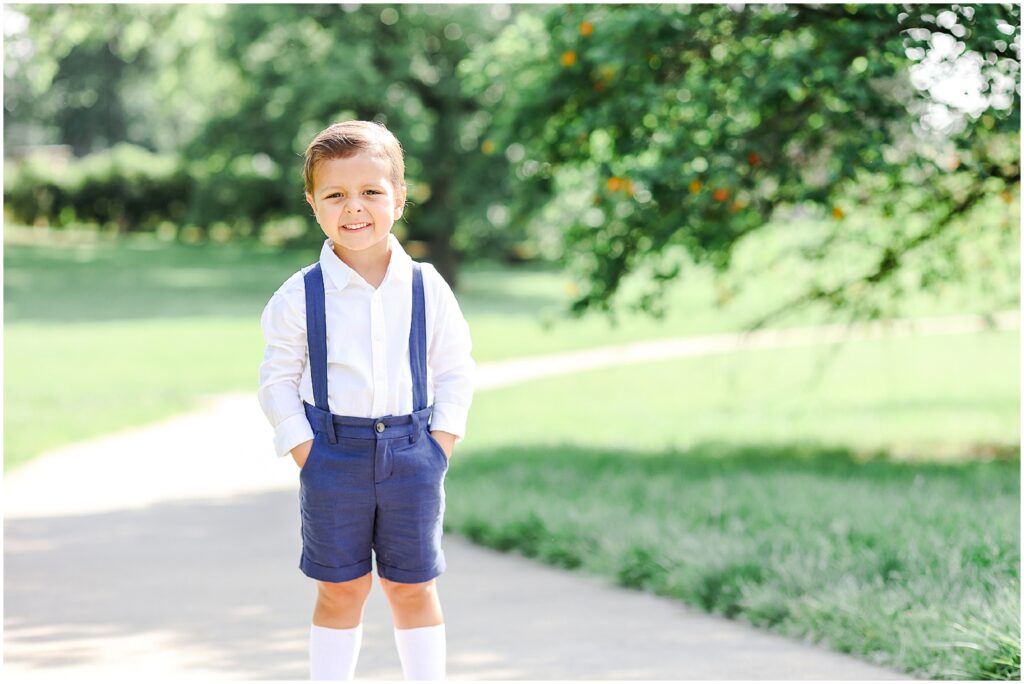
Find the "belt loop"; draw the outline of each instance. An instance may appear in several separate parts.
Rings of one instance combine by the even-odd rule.
[[[412,433],[410,440],[410,443],[415,443],[418,439],[421,428],[420,417],[414,410],[411,414],[413,428]]]
[[[322,431],[326,433],[329,443],[333,445],[337,443],[337,438],[333,416],[330,412],[323,412],[321,415],[320,426]]]

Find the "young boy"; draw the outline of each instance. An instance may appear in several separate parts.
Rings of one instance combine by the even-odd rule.
[[[291,454],[299,467],[302,550],[299,568],[318,583],[318,596],[312,618],[309,649],[311,679],[353,679],[362,636],[362,613],[371,585],[371,548],[376,559],[378,577],[393,612],[395,640],[405,679],[444,679],[446,664],[445,626],[434,579],[447,568],[441,544],[445,500],[444,481],[455,442],[464,437],[475,372],[468,326],[449,286],[431,265],[412,262],[390,230],[403,213],[406,197],[403,151],[393,134],[377,122],[345,121],[322,130],[305,150],[305,197],[326,237],[318,262],[296,272],[273,294],[260,319],[267,347],[260,369],[259,401],[274,430],[277,455]]]

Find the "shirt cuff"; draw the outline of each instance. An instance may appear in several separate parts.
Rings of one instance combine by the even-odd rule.
[[[442,431],[451,433],[456,436],[456,443],[462,440],[465,434],[468,415],[468,408],[452,403],[435,403],[432,414],[430,429],[434,431]]]
[[[276,428],[274,441],[277,454],[280,457],[286,456],[295,446],[309,440],[313,439],[314,433],[304,412],[289,417],[280,423]]]

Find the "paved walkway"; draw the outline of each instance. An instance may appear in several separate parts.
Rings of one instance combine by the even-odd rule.
[[[5,478],[4,676],[8,678],[172,678],[303,679],[307,676],[307,634],[316,588],[297,568],[299,552],[296,466],[288,459],[275,459],[270,450],[271,432],[252,394],[216,396],[200,411],[45,454]],[[475,546],[453,533],[444,534],[449,569],[438,581],[448,631],[449,680],[619,679],[907,679],[901,675],[816,646],[767,634],[739,622],[710,616],[667,599],[619,588],[606,581]],[[608,364],[726,351],[737,348],[736,336],[718,334],[480,366],[480,389]],[[378,586],[367,603],[358,675],[369,680],[401,680],[390,613]],[[758,332],[747,345],[781,346],[818,343],[837,332],[795,330]],[[952,334],[977,330],[977,318],[917,323],[919,334]],[[1016,312],[996,319],[998,327],[1017,327]]]

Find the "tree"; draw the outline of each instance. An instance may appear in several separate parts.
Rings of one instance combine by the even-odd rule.
[[[280,205],[285,213],[311,215],[303,198],[301,180],[302,154],[314,134],[334,121],[350,118],[382,121],[397,135],[405,150],[410,205],[404,218],[412,237],[428,241],[432,261],[451,283],[456,279],[457,248],[472,252],[474,239],[488,233],[487,207],[477,190],[505,173],[505,163],[477,152],[479,132],[487,120],[476,101],[464,95],[455,77],[455,67],[474,47],[489,40],[503,26],[510,10],[485,6],[391,5],[232,5],[221,20],[221,58],[238,72],[242,88],[225,99],[222,106],[185,150],[190,158],[209,157],[223,167],[238,157],[263,153],[275,162],[281,187]],[[452,243],[456,226],[461,224],[469,236]]]
[[[232,88],[223,71],[212,59],[217,6],[200,5],[67,4],[63,5],[5,5],[4,144],[9,145],[55,143],[70,144],[77,156],[106,149],[120,142],[129,142],[154,151],[173,152],[194,135],[213,97]]]
[[[564,259],[587,279],[572,309],[614,311],[615,297],[625,276],[643,270],[650,274],[650,288],[631,305],[658,315],[665,285],[680,276],[679,249],[725,273],[737,241],[766,225],[777,209],[814,206],[832,222],[829,234],[806,250],[806,256],[834,263],[841,247],[859,244],[867,262],[832,282],[821,281],[754,324],[755,328],[792,308],[818,301],[868,318],[880,316],[906,285],[897,276],[909,260],[929,254],[914,286],[927,289],[956,276],[956,229],[1012,235],[1010,228],[975,211],[992,199],[1019,197],[1019,6],[1015,5],[713,5],[616,5],[559,6],[540,17],[524,14],[459,67],[469,94],[494,93],[487,140],[515,160],[515,222],[526,222],[554,203],[564,212]],[[975,61],[982,79],[981,107],[967,112],[937,102],[924,66],[938,60],[942,48]],[[875,212],[880,221],[852,231],[850,218]],[[571,205],[565,188],[582,188],[584,201]],[[943,127],[937,116],[944,112],[951,122]]]

